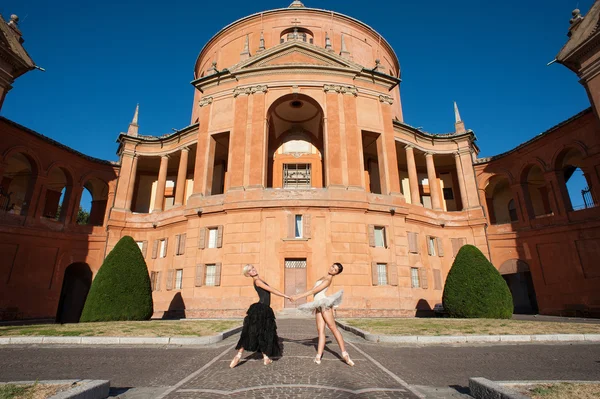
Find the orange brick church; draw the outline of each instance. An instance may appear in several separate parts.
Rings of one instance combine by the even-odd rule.
[[[600,118],[600,1],[583,17],[576,9],[570,22],[569,38],[556,60],[576,73],[589,95],[591,107],[530,140],[507,153],[480,159],[474,133],[465,126],[455,105],[454,131],[441,134],[426,133],[403,122],[400,65],[393,48],[372,28],[350,16],[308,7],[296,0],[289,7],[261,12],[235,21],[214,35],[201,51],[194,68],[194,97],[190,125],[164,136],[145,136],[138,125],[138,109],[126,132],[118,137],[119,162],[114,163],[86,156],[6,118],[0,120],[0,320],[33,319],[77,321],[92,280],[111,248],[126,234],[136,239],[144,256],[152,282],[155,316],[240,317],[255,299],[254,288],[241,272],[244,263],[255,264],[263,277],[275,288],[290,294],[307,289],[334,262],[344,263],[344,273],[335,280],[336,288],[346,290],[338,315],[411,317],[440,303],[445,280],[458,249],[466,243],[477,246],[503,275],[512,291],[516,312],[600,317]],[[24,48],[16,15],[7,22],[0,17],[0,102],[4,99],[14,80],[36,66]],[[566,183],[578,168],[587,181],[584,208],[572,207]],[[86,225],[76,219],[83,190],[90,192],[93,202]],[[298,306],[275,296],[273,309]]]

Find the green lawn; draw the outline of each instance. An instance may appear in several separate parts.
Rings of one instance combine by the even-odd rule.
[[[17,326],[0,326],[0,336],[4,337],[11,336],[120,336],[143,337],[158,337],[189,336],[193,337],[213,335],[241,325],[241,320],[210,320],[188,321],[152,321],[145,321],[100,322],[94,323],[52,324]]]
[[[600,398],[600,384],[590,383],[555,383],[551,384],[540,384],[529,386],[522,386],[516,387],[516,390],[534,399],[571,399],[575,398],[580,399],[585,399]]]
[[[499,319],[463,319],[441,318],[382,318],[378,319],[346,319],[341,321],[352,326],[374,334],[389,335],[425,335],[429,336],[450,335],[518,335],[523,334],[527,335],[534,334],[600,334],[600,324],[565,323],[526,321]]]

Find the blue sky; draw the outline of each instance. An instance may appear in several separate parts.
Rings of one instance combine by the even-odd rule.
[[[2,0],[0,11],[6,20],[12,13],[19,14],[26,47],[32,57],[46,72],[32,71],[19,79],[5,101],[2,115],[89,155],[117,161],[115,139],[129,125],[136,103],[140,103],[140,133],[145,134],[164,134],[190,124],[193,90],[190,84],[195,59],[203,46],[222,27],[243,16],[268,9],[287,7],[292,0],[207,2],[174,0],[167,3],[129,0],[82,1]],[[547,66],[566,41],[571,10],[577,6],[587,12],[594,0],[543,0],[488,2],[470,0],[453,2],[436,0],[424,4],[418,1],[382,0],[376,2],[305,0],[305,6],[332,10],[349,15],[370,25],[386,38],[398,55],[402,71],[401,92],[405,122],[433,133],[453,131],[453,100],[457,102],[466,127],[475,130],[482,156],[494,155],[510,149],[588,107],[589,101],[575,74],[558,64]]]

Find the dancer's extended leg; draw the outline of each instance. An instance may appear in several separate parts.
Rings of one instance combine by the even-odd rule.
[[[322,356],[324,351],[326,340],[325,329],[326,323],[320,311],[316,311],[316,323],[318,335],[318,341],[317,354],[315,358],[315,363],[320,364]]]
[[[324,320],[330,330],[333,334],[342,352],[342,356],[345,362],[350,366],[354,366],[354,362],[350,358],[345,348],[345,344],[342,336],[339,330],[336,325],[332,309],[326,309],[321,312]]]

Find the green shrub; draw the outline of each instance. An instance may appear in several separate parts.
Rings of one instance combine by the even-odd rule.
[[[144,258],[136,242],[130,236],[123,236],[106,258],[92,283],[80,320],[82,322],[133,320],[149,320],[153,313],[153,305],[150,279]]]
[[[477,247],[470,245],[465,245],[459,250],[446,280],[443,295],[443,306],[451,317],[464,318],[511,318],[513,311],[513,303],[510,291],[506,283],[500,274]]]

